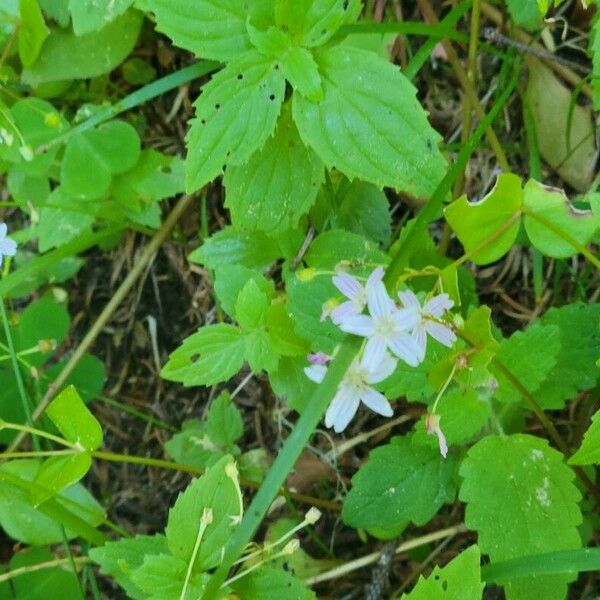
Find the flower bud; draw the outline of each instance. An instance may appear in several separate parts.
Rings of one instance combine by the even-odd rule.
[[[320,518],[322,514],[320,510],[319,510],[315,507],[311,507],[305,516],[305,522],[310,525],[314,525]]]
[[[312,280],[316,275],[316,270],[313,268],[305,268],[297,271],[296,275],[298,279],[302,282],[308,282]]]

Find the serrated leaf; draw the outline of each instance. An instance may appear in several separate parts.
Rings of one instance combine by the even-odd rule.
[[[204,510],[209,508],[212,512],[212,522],[206,526],[194,563],[194,570],[205,571],[219,565],[222,557],[222,549],[229,539],[242,514],[242,500],[238,482],[228,472],[234,467],[233,458],[226,456],[213,466],[201,477],[192,481],[190,485],[179,495],[174,505],[169,512],[168,522],[165,532],[169,549],[173,556],[177,557],[188,563],[192,556]]]
[[[227,392],[222,392],[212,403],[209,409],[206,420],[206,431],[212,441],[228,452],[234,451],[235,443],[243,434],[243,423],[241,413],[232,402],[230,396]]]
[[[444,210],[445,217],[464,247],[471,260],[477,264],[487,264],[495,261],[502,257],[512,246],[516,240],[520,225],[520,214],[522,203],[521,179],[516,175],[504,173],[497,178],[494,188],[479,202],[473,203],[468,201],[466,195],[460,198],[448,206]]]
[[[344,521],[351,526],[370,529],[394,529],[400,524],[410,521],[418,525],[424,525],[434,516],[444,503],[453,501],[456,493],[456,459],[450,455],[445,459],[441,457],[437,449],[413,442],[412,436],[395,437],[391,443],[377,448],[370,453],[369,459],[352,478],[352,487],[345,499],[342,514]]]
[[[183,423],[181,432],[174,435],[171,439],[166,442],[164,446],[170,457],[177,462],[199,468],[205,468],[214,464],[221,459],[224,454],[207,435],[206,428],[206,423],[197,419],[190,419]],[[235,452],[229,452],[235,454],[239,454],[239,449]]]
[[[88,451],[96,450],[102,443],[103,435],[101,425],[88,409],[73,386],[69,386],[60,392],[51,402],[45,412],[66,440],[75,444]]]
[[[186,162],[186,183],[188,192],[195,191],[218,176],[227,164],[242,165],[257,151],[261,148],[269,136],[273,133],[284,97],[285,81],[282,71],[275,60],[253,50],[230,63],[205,85],[200,96],[195,103],[195,115],[186,139],[188,151]]]
[[[230,226],[220,230],[207,239],[202,245],[188,256],[189,260],[203,265],[211,269],[217,269],[226,265],[240,265],[253,269],[262,270],[277,260],[281,253],[275,240],[260,232],[251,233],[242,231]]]
[[[35,63],[22,72],[23,83],[34,86],[44,83],[72,79],[83,79],[98,76],[110,71],[122,62],[134,47],[142,24],[143,16],[139,11],[129,11],[114,20],[101,30],[78,37],[69,30],[53,29],[45,42]]]
[[[200,57],[222,61],[230,61],[252,48],[246,29],[247,17],[260,17],[263,9],[255,6],[256,2],[248,3],[243,0],[198,0],[191,5],[188,0],[146,0],[147,7],[156,14],[157,30],[164,33],[173,40],[174,44],[186,49]]]
[[[577,528],[583,519],[578,505],[581,495],[573,483],[574,474],[563,462],[563,455],[549,447],[547,441],[525,434],[506,437],[488,436],[471,448],[460,469],[463,480],[459,498],[467,503],[465,522],[468,528],[478,532],[478,543],[482,552],[488,554],[493,562],[556,550],[580,548],[581,542]],[[565,598],[568,583],[574,579],[575,575],[550,575],[543,578],[527,577],[506,581],[505,588],[508,600],[537,597],[549,600]]]
[[[252,331],[259,328],[264,325],[269,304],[269,298],[265,292],[261,289],[254,279],[249,279],[239,293],[237,298],[235,310],[236,318],[238,322],[243,329]]]
[[[483,589],[485,585],[481,580],[480,555],[479,548],[474,545],[465,550],[442,568],[436,566],[427,578],[421,577],[411,592],[402,596],[402,600],[481,600]]]
[[[71,15],[73,25],[73,29],[76,35],[79,36],[101,29],[117,17],[122,14],[133,4],[134,0],[69,0],[69,11]]]
[[[429,125],[425,113],[415,97],[415,87],[401,74],[399,69],[372,53],[346,46],[333,46],[316,53],[315,57],[323,82],[323,101],[317,104],[295,93],[293,99],[293,116],[303,141],[314,149],[328,167],[335,167],[351,179],[358,178],[382,186],[393,187],[417,197],[429,197],[445,173],[446,163],[436,146],[439,136]]]
[[[224,178],[224,184],[227,190],[226,207],[230,210],[233,224],[241,229],[259,230],[272,234],[279,233],[296,226],[300,218],[307,213],[314,202],[319,188],[324,178],[324,170],[322,162],[311,149],[304,146],[292,121],[288,111],[284,109],[273,136],[266,141],[262,149],[252,155],[247,163],[242,166],[228,166]]]
[[[19,56],[24,67],[30,67],[36,60],[44,42],[49,34],[49,30],[45,23],[44,19],[37,0],[19,0],[20,14],[20,19],[18,31],[18,46]]]
[[[227,380],[239,371],[244,361],[244,338],[240,329],[230,324],[222,323],[203,327],[196,333],[186,338],[181,346],[170,355],[168,361],[161,371],[161,376],[168,380],[182,382],[185,386],[204,385],[210,385]]]
[[[214,289],[223,310],[231,317],[235,317],[235,306],[239,294],[249,280],[253,280],[264,293],[270,298],[274,292],[274,288],[273,281],[266,278],[256,270],[237,264],[224,264],[215,270],[214,279]]]
[[[585,434],[580,447],[569,459],[569,463],[575,465],[583,465],[600,464],[600,411],[597,411],[592,418],[592,422]]]
[[[123,538],[115,542],[109,542],[98,548],[92,548],[89,553],[91,559],[99,565],[102,573],[111,577],[126,591],[129,597],[134,599],[147,597],[142,595],[140,590],[131,580],[132,573],[143,564],[144,556],[162,554],[168,552],[165,535],[157,534],[152,536],[144,535],[138,535],[132,538]]]
[[[245,358],[249,364],[253,373],[259,373],[264,370],[270,372],[276,369],[279,361],[279,355],[274,351],[267,333],[264,329],[257,329],[247,334],[244,339],[245,345]]]
[[[304,585],[304,583],[286,571],[270,566],[264,566],[236,582],[232,586],[239,596],[245,600],[287,600],[312,600],[316,599],[315,594]]]
[[[509,338],[501,342],[497,357],[510,371],[528,391],[534,393],[555,367],[558,355],[561,350],[560,331],[557,326],[549,325],[542,325],[540,321],[536,321],[524,331],[517,331]],[[520,393],[498,368],[492,363],[490,370],[498,382],[498,387],[495,393],[496,398],[502,402],[512,403],[517,402],[525,402]]]
[[[540,320],[541,324],[558,327],[560,331],[560,351],[557,357],[555,368],[551,370],[536,392],[536,399],[543,409],[562,409],[566,401],[574,398],[578,392],[594,388],[600,375],[600,371],[595,363],[600,353],[600,304],[591,304],[575,303],[558,308],[552,308],[543,315]]]
[[[317,64],[311,52],[304,47],[294,46],[281,56],[281,64],[285,78],[289,81],[294,90],[301,94],[310,101],[319,103],[323,100],[323,94],[322,83]]]
[[[529,180],[525,186],[523,196],[523,202],[525,214],[524,221],[525,229],[533,245],[537,247],[543,254],[556,258],[566,258],[578,253],[578,249],[557,232],[561,232],[584,247],[589,243],[600,226],[600,220],[589,210],[584,211],[574,208],[562,189],[548,187],[534,180]]]
[[[61,165],[61,186],[64,193],[75,198],[90,200],[100,198],[108,191],[113,175],[123,173],[133,167],[140,157],[140,139],[135,129],[129,123],[118,120],[113,120],[101,125],[96,129],[85,131],[71,137],[67,144]],[[92,164],[94,169],[94,177],[89,177],[89,168]]]
[[[306,356],[309,350],[308,345],[304,339],[297,334],[294,329],[294,324],[287,311],[287,305],[280,298],[273,302],[268,308],[266,325],[270,343],[273,349],[280,355],[293,357],[300,356]]]
[[[260,53],[274,58],[278,58],[285,53],[290,46],[291,41],[288,35],[278,27],[270,26],[264,31],[255,27],[248,21],[246,24],[247,31],[252,44]]]

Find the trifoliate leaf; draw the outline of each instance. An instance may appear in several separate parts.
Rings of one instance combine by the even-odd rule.
[[[259,569],[251,573],[247,576],[235,582],[232,586],[239,596],[245,600],[287,600],[316,600],[315,594],[304,585],[304,583],[286,571],[270,566],[264,566]]]
[[[439,136],[429,125],[425,113],[415,97],[415,89],[398,69],[373,53],[338,45],[324,49],[314,55],[323,81],[323,101],[319,103],[312,102],[299,94],[293,94],[293,116],[303,141],[314,149],[328,167],[335,167],[351,179],[356,177],[379,186],[389,186],[406,192],[416,197],[429,197],[445,174],[446,164],[437,147]]]
[[[493,562],[556,550],[580,548],[581,542],[577,528],[583,519],[578,505],[581,495],[573,483],[574,473],[563,463],[563,455],[549,447],[546,440],[523,434],[506,437],[488,436],[471,448],[460,469],[463,481],[460,491],[460,499],[467,503],[465,522],[468,528],[478,532],[478,543],[482,552],[489,555]],[[512,579],[504,583],[508,600],[539,598],[550,600],[564,600],[568,583],[574,579],[576,575],[548,575],[543,578],[527,577]]]
[[[205,509],[212,511],[212,522],[206,525],[194,564],[195,571],[205,571],[220,564],[223,548],[231,536],[242,515],[243,505],[234,463],[231,457],[225,456],[199,478],[192,481],[188,487],[178,497],[174,505],[169,512],[168,522],[165,532],[169,549],[173,556],[180,558],[188,563],[192,555]]]
[[[424,525],[434,516],[444,503],[453,501],[456,493],[456,461],[450,454],[446,459],[442,458],[437,449],[413,442],[412,436],[395,437],[391,443],[377,448],[370,453],[369,459],[352,478],[352,487],[345,500],[342,515],[345,522],[353,527],[371,529],[393,529],[403,522],[411,521],[417,525]]]
[[[487,264],[495,261],[502,257],[511,248],[515,241],[519,230],[522,201],[521,179],[516,175],[504,173],[499,176],[494,187],[491,192],[478,202],[469,202],[466,195],[460,198],[445,208],[444,212],[446,219],[464,247],[470,259],[477,264]]]
[[[592,418],[592,423],[586,432],[582,443],[580,447],[570,459],[568,463],[575,465],[583,465],[600,464],[600,411],[597,411]]]
[[[196,333],[186,338],[181,346],[170,354],[168,361],[161,371],[161,376],[168,380],[182,382],[185,386],[204,385],[210,385],[227,380],[239,371],[244,361],[244,339],[241,329],[229,324],[222,323],[203,327]]]
[[[575,398],[578,392],[594,388],[600,376],[600,370],[596,364],[600,351],[600,304],[573,303],[559,308],[553,308],[546,312],[540,320],[541,325],[557,326],[560,331],[560,350],[557,356],[555,367],[550,371],[536,392],[535,398],[544,409],[562,409],[566,401]]]
[[[201,94],[194,104],[196,112],[186,139],[188,150],[186,162],[186,184],[189,192],[195,191],[222,173],[225,164],[242,165],[257,151],[273,133],[284,97],[285,80],[278,62],[255,51],[246,54],[227,65],[204,86]]]
[[[582,246],[587,245],[591,240],[600,227],[600,219],[593,214],[591,210],[582,211],[573,207],[562,189],[548,187],[534,180],[529,180],[525,186],[523,194],[523,203],[525,215],[524,220],[525,229],[532,243],[545,255],[556,258],[566,258],[578,253],[578,249],[567,240],[572,240]]]
[[[117,17],[123,13],[133,4],[134,0],[69,0],[69,10],[71,15],[74,33],[79,36],[101,29]]]
[[[427,578],[421,577],[411,592],[402,595],[401,600],[481,600],[483,589],[485,585],[481,580],[480,555],[479,547],[473,545],[464,551],[442,568],[436,566]]]
[[[543,325],[540,321],[536,321],[524,331],[517,331],[509,338],[501,342],[497,355],[498,359],[523,386],[530,392],[534,394],[556,365],[558,355],[561,350],[560,329],[554,325]],[[518,402],[525,403],[524,399],[519,391],[496,365],[492,363],[490,370],[496,379],[498,386],[495,396],[499,401],[510,403]]]
[[[241,229],[252,230],[259,230],[272,234],[281,232],[296,226],[300,218],[307,213],[314,202],[324,177],[324,169],[323,164],[313,151],[302,143],[288,110],[284,110],[274,135],[266,141],[262,149],[252,155],[248,162],[242,166],[228,166],[224,178],[224,184],[227,191],[226,206],[231,212],[232,223]]]
[[[267,279],[260,273],[256,270],[237,264],[224,264],[215,270],[214,283],[214,289],[221,306],[226,313],[232,317],[235,317],[235,308],[236,302],[241,291],[249,280],[253,280],[266,295],[271,298],[274,292],[274,285],[272,279]]]

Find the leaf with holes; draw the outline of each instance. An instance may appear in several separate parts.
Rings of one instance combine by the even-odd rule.
[[[186,162],[187,189],[191,193],[209,182],[222,172],[225,164],[242,165],[262,146],[274,130],[285,92],[285,79],[277,61],[256,52],[250,52],[230,63],[204,86],[200,96],[194,105],[196,112],[186,139],[188,150]]]
[[[335,167],[351,179],[356,177],[375,184],[380,187],[389,186],[421,198],[429,197],[445,174],[446,162],[436,146],[440,136],[430,127],[425,113],[416,98],[416,90],[397,68],[375,54],[350,47],[337,45],[324,49],[315,54],[323,86],[323,102],[315,103],[298,94],[293,96],[293,116],[303,141],[315,151],[329,168]]]
[[[582,547],[577,527],[583,521],[578,503],[582,496],[573,483],[574,474],[563,462],[563,455],[549,446],[547,441],[523,433],[505,437],[491,436],[484,438],[471,448],[460,469],[463,482],[460,491],[460,499],[467,503],[465,522],[468,528],[478,532],[478,543],[482,552],[490,556],[492,563],[528,555]],[[547,600],[564,600],[568,584],[576,574],[548,575],[543,578],[525,577],[512,579],[504,584],[508,600],[538,597]]]

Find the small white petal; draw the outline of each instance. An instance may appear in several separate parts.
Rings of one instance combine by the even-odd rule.
[[[420,316],[418,312],[412,308],[408,309],[396,309],[393,314],[393,317],[398,331],[408,331],[415,327],[420,320]]]
[[[432,316],[439,318],[443,315],[446,310],[450,310],[453,306],[453,301],[449,298],[448,294],[443,293],[432,298],[426,302],[423,308],[423,312]]]
[[[405,290],[397,292],[402,303],[405,308],[410,308],[420,310],[420,304],[417,296],[410,290]]]
[[[416,367],[419,363],[419,349],[411,335],[404,333],[397,333],[389,338],[388,344],[393,353],[411,366]]]
[[[351,316],[359,314],[361,311],[355,303],[351,301],[346,301],[331,311],[330,316],[334,324],[338,325],[345,319]]]
[[[374,326],[373,319],[366,315],[353,315],[343,320],[339,325],[341,330],[345,332],[361,336],[371,336],[374,332]]]
[[[375,335],[368,339],[364,351],[361,363],[362,365],[367,371],[372,372],[376,370],[385,356],[387,345],[385,338]]]
[[[373,318],[381,318],[389,315],[393,309],[394,305],[386,290],[385,286],[382,282],[378,282],[373,285],[367,287],[367,299],[369,312]]]
[[[426,321],[425,325],[427,332],[432,337],[445,346],[450,347],[453,345],[457,338],[453,331],[446,326],[432,321]]]
[[[0,240],[4,239],[6,237],[7,231],[7,225],[4,223],[0,223]]]
[[[341,273],[336,275],[332,279],[333,283],[340,292],[350,299],[354,299],[364,291],[359,281],[354,277],[346,273]]]
[[[397,359],[386,352],[383,358],[375,369],[368,372],[365,378],[366,383],[375,384],[387,379],[395,370],[397,366]],[[363,363],[363,368],[366,368]]]
[[[325,418],[325,425],[329,428],[333,426],[335,432],[339,433],[344,430],[352,419],[358,409],[360,402],[358,390],[342,385],[327,410]]]
[[[377,267],[370,275],[367,280],[366,286],[367,290],[370,286],[372,286],[381,281],[382,281],[384,274],[384,269],[381,267]]]
[[[7,256],[15,256],[17,248],[17,243],[13,240],[7,238],[0,241],[0,254]]]
[[[427,337],[426,334],[426,327],[423,323],[419,323],[412,331],[412,336],[417,346],[419,352],[418,357],[421,363],[424,359],[426,352]]]
[[[387,398],[382,394],[371,388],[367,388],[362,391],[361,398],[362,402],[372,410],[377,413],[385,417],[389,417],[393,416],[393,410]]]
[[[447,457],[448,449],[447,442],[445,436],[442,431],[438,426],[434,431],[438,439],[440,454],[445,458]]]
[[[308,378],[312,381],[316,383],[321,383],[323,380],[327,372],[327,367],[324,365],[315,364],[304,368],[304,372]]]

